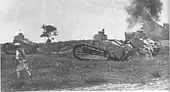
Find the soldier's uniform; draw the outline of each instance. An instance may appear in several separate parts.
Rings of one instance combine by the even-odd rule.
[[[16,71],[21,71],[25,69],[29,69],[28,66],[27,61],[26,63],[26,59],[23,58],[18,48],[16,51],[16,58],[17,64]]]
[[[16,55],[15,59],[17,64],[16,70],[17,74],[17,78],[20,78],[20,72],[25,69],[27,72],[30,78],[31,76],[32,78],[32,76],[29,70],[28,65],[26,61],[28,61],[26,59],[26,55],[24,51],[24,50],[19,48],[20,46],[20,44],[19,43],[15,43],[16,49]]]

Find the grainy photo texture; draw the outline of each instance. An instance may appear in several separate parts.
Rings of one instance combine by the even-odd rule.
[[[168,0],[0,0],[0,26],[1,68],[1,92],[17,91],[119,91],[156,90],[163,90],[168,91],[169,83],[168,81],[169,77],[169,34],[168,11]]]

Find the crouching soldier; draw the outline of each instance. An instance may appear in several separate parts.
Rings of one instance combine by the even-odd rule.
[[[26,58],[27,58],[25,53],[24,49],[21,49],[20,47],[20,43],[15,43],[16,53],[16,55],[15,60],[17,64],[16,68],[17,78],[20,79],[21,77],[21,71],[26,70],[26,71],[31,79],[32,76],[29,70]]]

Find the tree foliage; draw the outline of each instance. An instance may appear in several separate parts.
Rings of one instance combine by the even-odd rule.
[[[130,24],[129,25],[128,28],[132,28],[136,23],[142,23],[142,22],[147,20],[150,21],[154,20],[157,21],[161,20],[159,19],[162,9],[163,2],[162,4],[161,0],[131,0],[130,4],[125,7],[125,9],[127,12],[129,16],[126,21]]]
[[[57,28],[51,25],[47,25],[43,24],[41,28],[43,29],[43,33],[39,36],[42,37],[47,37],[47,39],[48,37],[47,42],[52,42],[50,41],[55,39],[53,38],[58,35]]]

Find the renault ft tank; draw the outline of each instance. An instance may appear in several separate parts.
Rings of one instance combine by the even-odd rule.
[[[116,60],[116,61],[128,59],[128,57],[125,50],[128,48],[129,48],[130,50],[131,46],[132,45],[128,46],[128,45],[126,46],[127,48],[124,48],[125,45],[119,41],[117,40],[111,40],[113,41],[100,42],[94,41],[93,43],[97,44],[99,45],[89,44],[90,45],[84,44],[79,44],[73,47],[73,56],[79,60]]]
[[[20,43],[21,48],[25,48],[24,49],[27,55],[28,54],[35,54],[37,51],[37,47],[38,49],[39,45],[31,41],[26,38],[25,39],[23,33],[19,33],[18,35],[14,37],[14,39],[12,43],[8,42],[2,45],[4,46],[2,48],[5,53],[5,54],[10,55],[15,55],[15,48],[14,43]]]
[[[144,48],[148,46],[152,46],[153,50],[152,52],[155,53],[155,48],[157,47],[151,43],[145,43],[145,40],[141,39],[140,38],[144,36],[142,35],[138,35],[140,36],[134,37],[132,38],[128,40],[128,39],[124,41],[120,40],[112,39],[113,40],[105,39],[100,38],[102,37],[100,33],[100,37],[94,37],[100,39],[93,39],[91,43],[89,44],[79,44],[74,46],[73,49],[73,55],[76,59],[81,60],[110,60],[121,61],[128,60],[131,56],[135,55],[138,50],[139,52],[139,49]],[[136,37],[140,37],[138,38]]]
[[[131,40],[138,39],[144,44],[139,46],[142,46],[144,45],[151,48],[154,50],[151,51],[153,55],[157,55],[159,53],[160,49],[157,43],[158,42],[156,42],[149,37],[146,36],[146,33],[141,29],[143,28],[139,29],[138,31],[134,32],[125,32],[125,36],[126,40],[130,40],[129,41]],[[136,44],[140,42],[139,41],[136,41],[132,44]]]
[[[103,30],[98,32],[98,34],[94,35],[94,37],[91,43],[89,44],[79,44],[74,46],[73,49],[73,56],[79,60],[112,60],[110,59],[114,60],[118,60],[116,61],[128,59],[128,55],[126,54],[128,50],[132,48],[132,45],[127,43],[126,45],[125,42],[125,41],[118,40],[114,39],[110,40],[107,39],[107,35],[104,34],[104,28]]]

